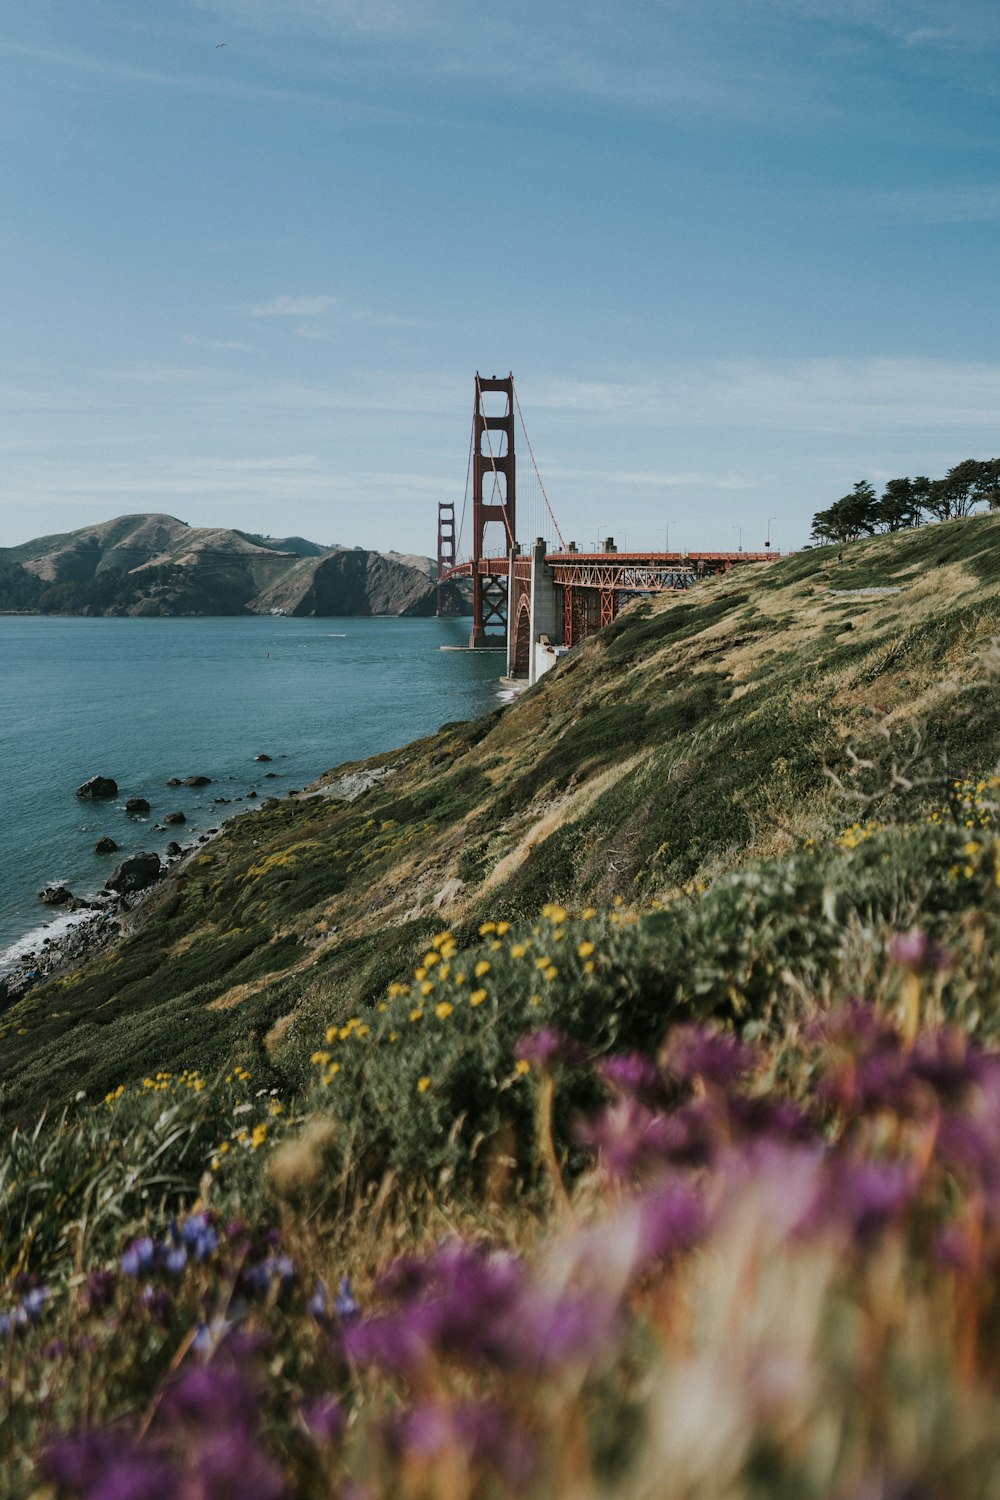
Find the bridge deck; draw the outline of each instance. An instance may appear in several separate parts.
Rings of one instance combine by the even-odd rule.
[[[782,553],[768,550],[756,552],[699,551],[695,552],[554,552],[545,554],[545,563],[553,570],[555,582],[562,586],[606,589],[629,584],[643,571],[668,575],[679,572],[716,572],[744,562],[769,562],[778,560]],[[510,557],[504,554],[481,558],[475,566],[478,574],[496,577],[508,576],[510,569]],[[470,560],[457,564],[441,575],[441,581],[472,576],[474,565]],[[523,555],[514,559],[515,576],[530,568],[530,558]],[[657,585],[652,577],[641,585],[655,591]],[[665,583],[658,586],[665,589],[671,586]]]

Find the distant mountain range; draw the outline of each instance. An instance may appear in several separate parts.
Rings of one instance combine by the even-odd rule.
[[[275,539],[233,530],[194,527],[165,514],[129,515],[61,535],[43,537],[12,548],[0,548],[0,612],[130,616],[279,614],[295,616],[430,615],[436,606],[435,568],[431,558],[340,547],[326,548],[300,537]],[[465,595],[449,585],[450,607],[466,612]]]

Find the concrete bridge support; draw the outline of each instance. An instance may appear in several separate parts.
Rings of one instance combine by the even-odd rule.
[[[562,592],[555,583],[552,569],[545,563],[546,545],[544,539],[538,538],[527,560],[512,554],[509,578],[507,676],[533,685],[555,662],[563,652],[563,610]]]

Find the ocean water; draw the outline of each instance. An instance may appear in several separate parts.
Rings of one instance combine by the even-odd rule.
[[[250,803],[217,804],[214,799],[287,794],[338,763],[393,749],[452,720],[469,718],[498,705],[502,656],[440,650],[468,642],[468,620],[231,618],[143,619],[0,617],[0,969],[12,945],[59,915],[38,900],[37,892],[48,883],[63,883],[80,896],[98,889],[119,859],[136,850],[163,850],[172,837],[185,844]],[[75,788],[96,773],[115,778],[120,788],[116,802],[88,802],[75,797]],[[164,785],[169,776],[209,775],[213,783],[200,790]],[[131,818],[123,809],[130,796],[145,796],[152,808],[147,818]],[[175,808],[186,812],[188,823],[160,834],[153,826]],[[120,854],[97,856],[92,846],[104,834],[119,844]],[[260,752],[274,757],[271,763],[254,762]]]

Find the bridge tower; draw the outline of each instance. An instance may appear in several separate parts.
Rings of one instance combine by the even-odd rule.
[[[485,378],[476,373],[473,445],[473,518],[472,553],[473,620],[470,647],[501,646],[506,644],[508,585],[507,573],[493,575],[481,565],[486,553],[486,526],[500,524],[503,528],[502,547],[507,557],[515,545],[516,529],[515,403],[513,376]],[[505,411],[497,412],[494,408],[502,402],[484,402],[484,396],[505,397]],[[494,532],[494,541],[501,542]]]
[[[437,589],[436,616],[455,612],[454,601],[454,586],[451,591],[451,607],[447,607],[443,599],[442,578],[445,573],[454,567],[456,559],[455,507],[453,502],[439,502],[438,507]]]

